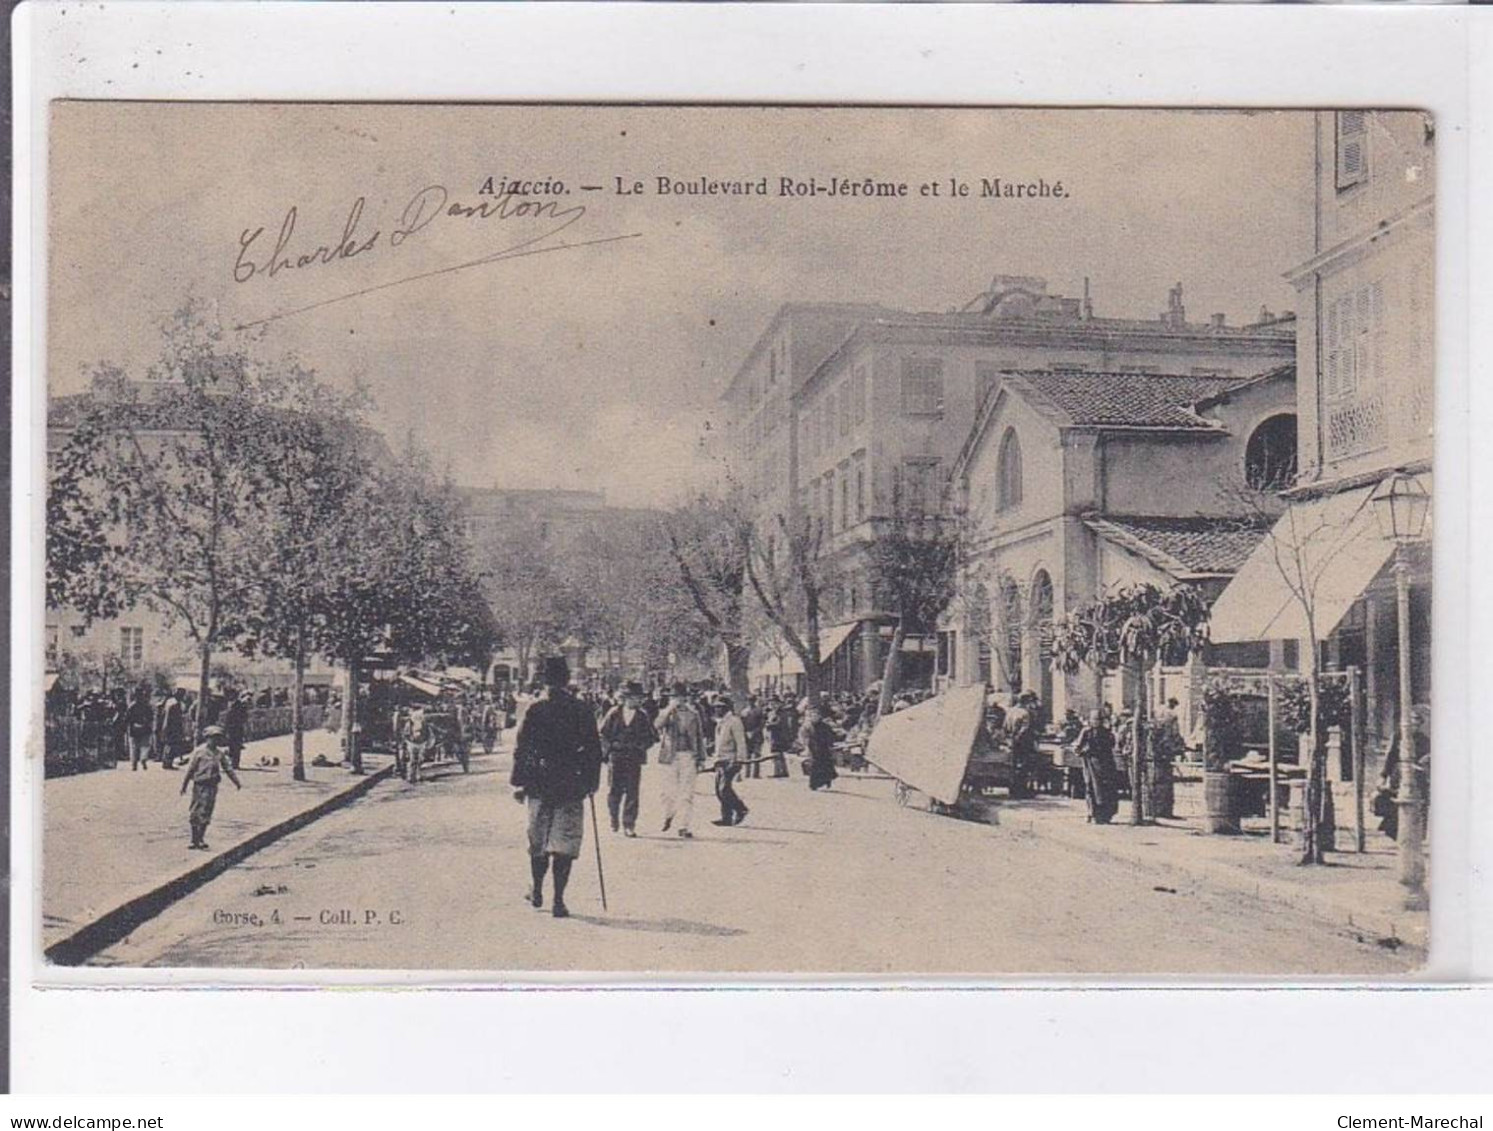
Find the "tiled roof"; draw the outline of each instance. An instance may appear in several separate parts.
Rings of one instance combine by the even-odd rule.
[[[1062,415],[1070,425],[1099,427],[1216,430],[1220,425],[1195,413],[1192,405],[1224,393],[1252,378],[1215,377],[1107,372],[1027,370],[1007,372],[1001,375]]]
[[[1269,523],[1246,518],[1131,516],[1096,516],[1085,519],[1086,524],[1097,533],[1144,558],[1158,567],[1178,577],[1235,573],[1268,533]]]

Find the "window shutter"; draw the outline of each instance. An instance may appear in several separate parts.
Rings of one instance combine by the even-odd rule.
[[[1340,191],[1367,180],[1366,125],[1366,112],[1361,111],[1341,111],[1336,116],[1336,186]]]

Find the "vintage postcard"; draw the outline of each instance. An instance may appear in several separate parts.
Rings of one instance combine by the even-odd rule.
[[[1429,889],[1435,120],[1421,111],[215,103],[59,101],[50,108],[45,670],[39,946],[56,967],[463,972],[489,978],[1267,976],[1406,977],[1426,963]]]

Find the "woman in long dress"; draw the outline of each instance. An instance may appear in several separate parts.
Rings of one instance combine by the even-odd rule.
[[[818,704],[810,703],[800,737],[809,758],[809,786],[811,790],[829,787],[837,775],[834,763],[833,747],[837,736],[834,730],[824,719],[822,710]]]
[[[1114,761],[1115,737],[1105,724],[1102,714],[1098,710],[1090,712],[1088,723],[1079,734],[1076,747],[1083,767],[1088,818],[1092,823],[1107,824],[1113,819],[1118,807],[1118,794]]]

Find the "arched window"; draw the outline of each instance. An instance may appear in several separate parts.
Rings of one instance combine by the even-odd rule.
[[[1023,494],[1021,453],[1019,440],[1013,428],[1008,428],[1003,436],[998,453],[997,472],[997,509],[1002,511],[1016,507],[1021,503]]]
[[[1295,415],[1287,413],[1270,417],[1261,423],[1250,436],[1247,442],[1245,456],[1245,477],[1248,487],[1263,490],[1279,490],[1291,486],[1295,480],[1297,468],[1297,423]]]

